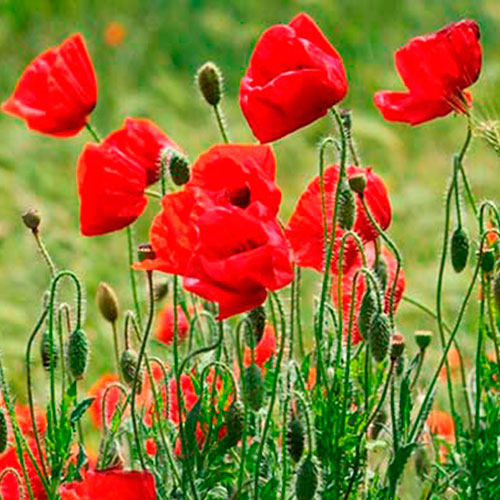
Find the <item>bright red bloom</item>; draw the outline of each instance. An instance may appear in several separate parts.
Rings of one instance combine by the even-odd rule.
[[[15,447],[11,445],[0,457],[0,472],[7,468],[11,468],[17,471],[22,479],[24,490],[23,500],[27,500],[31,497],[29,497],[26,484],[24,480],[23,472],[17,456]],[[35,500],[46,500],[47,497],[41,480],[36,472],[36,470],[27,453],[24,453],[24,459],[28,476]],[[3,500],[21,500],[17,479],[11,474],[7,474],[2,481],[0,485],[0,495]],[[28,445],[40,468],[38,451],[34,441],[28,441]]]
[[[261,339],[256,345],[254,350],[255,362],[260,368],[263,368],[265,364],[276,352],[276,335],[274,329],[271,325],[266,325]],[[251,350],[249,346],[245,346],[244,355],[244,366],[248,366],[252,363],[251,356]]]
[[[88,391],[88,396],[95,398],[89,409],[89,416],[96,428],[100,429],[102,426],[102,409],[103,399],[106,392],[107,388],[116,383],[120,383],[118,378],[115,374],[108,373],[100,377]],[[108,425],[110,424],[114,413],[122,397],[122,391],[117,387],[111,387],[107,392],[105,409],[106,415],[106,421]]]
[[[325,257],[324,228],[322,209],[320,177],[316,176],[308,185],[299,200],[286,228],[286,235],[291,245],[293,258],[296,264],[301,267],[310,267],[323,273]],[[361,173],[365,173],[367,181],[364,193],[364,197],[372,215],[382,229],[386,230],[391,221],[391,207],[386,188],[382,179],[369,168],[365,169],[350,165],[346,170],[348,177]],[[331,234],[335,195],[337,189],[339,170],[339,165],[332,165],[323,172],[326,215],[328,234]],[[376,230],[371,224],[363,209],[361,201],[357,196],[356,215],[353,230],[366,242],[376,239],[378,235]],[[344,251],[344,270],[348,269],[355,261],[357,252],[353,239],[348,238]],[[332,261],[332,270],[336,273],[341,241],[344,232],[337,226],[335,236],[334,257]]]
[[[266,30],[257,43],[251,57],[248,69],[242,80],[240,90],[240,106],[255,136],[262,142],[272,142],[324,116],[330,108],[343,99],[347,91],[347,81],[342,59],[312,19],[306,14],[300,13],[287,25],[275,25]]]
[[[208,300],[219,304],[219,320],[255,308],[266,300],[268,290],[277,290],[289,284],[293,278],[293,273],[289,258],[289,249],[282,230],[277,221],[262,204],[255,202],[245,210],[237,207],[218,207],[203,214],[198,220],[198,243],[186,270],[184,281],[184,287]]]
[[[463,91],[477,81],[480,73],[482,61],[482,52],[480,42],[480,31],[477,23],[471,20],[464,20],[449,25],[434,33],[414,38],[395,53],[395,66],[409,92],[378,91],[373,99],[386,120],[408,123],[414,125],[446,115],[453,111],[464,112],[470,103],[470,93]]]
[[[342,274],[342,296],[343,328],[344,336],[347,336],[349,323],[351,298],[355,273],[362,267],[362,263],[361,256],[358,255],[356,262],[347,272]],[[384,259],[387,269],[387,282],[383,297],[384,313],[389,314],[390,297],[396,274],[397,262],[393,255],[384,247],[382,247],[380,258]],[[358,316],[360,311],[362,298],[366,289],[365,278],[361,273],[356,280],[356,285],[353,320],[351,328],[351,340],[353,344],[358,343],[361,339],[358,327]],[[400,269],[397,280],[393,306],[395,312],[403,295],[406,283],[405,284],[404,271]],[[373,245],[365,246],[365,252],[368,268],[373,268],[375,261],[375,251]],[[338,290],[337,281],[335,277],[332,286],[332,299],[335,305],[338,305]]]
[[[174,337],[174,306],[168,302],[159,313],[155,334],[155,338],[159,341],[166,344],[171,344]],[[177,320],[178,338],[182,341],[187,335],[189,331],[189,321],[183,311],[181,306],[177,306]]]
[[[150,473],[146,471],[125,471],[114,469],[103,471],[89,471],[81,482],[75,482],[62,485],[58,490],[62,500],[135,500],[139,499],[144,500],[156,500],[156,494],[154,476]]]
[[[17,403],[14,408],[17,422],[21,432],[26,438],[34,438],[34,431],[30,411],[28,405],[21,404]],[[36,428],[39,434],[45,434],[47,427],[47,419],[45,411],[38,407],[34,407]],[[10,422],[10,418],[7,418],[8,432],[8,443],[14,443],[14,438]],[[0,408],[4,411],[5,415],[9,415],[4,401],[0,401]]]
[[[453,418],[447,413],[443,411],[439,410],[431,410],[429,414],[426,422],[429,429],[430,433],[438,436],[442,438],[451,443],[455,443],[455,426]]]
[[[193,407],[198,399],[198,396],[195,390],[193,382],[190,376],[184,373],[180,376],[181,391],[185,410],[189,412]],[[177,425],[179,422],[179,408],[177,394],[177,386],[176,379],[172,378],[169,383],[169,416],[171,421]]]
[[[15,89],[11,96],[2,104],[2,110],[6,113],[24,120],[28,128],[45,134],[62,137],[67,137],[75,135],[86,125],[88,116],[95,107],[97,98],[97,88],[94,70],[82,36],[78,33],[69,37],[60,45],[45,51],[34,59],[26,68],[18,81]]]
[[[214,146],[200,156],[192,166],[191,178],[186,187],[201,189],[206,196],[216,205],[223,205],[230,204],[245,209],[252,203],[257,201],[266,206],[274,216],[278,213],[281,197],[281,193],[275,183],[276,169],[276,162],[272,147],[264,145],[223,144]]]
[[[127,118],[121,128],[111,134],[100,144],[88,143],[84,148],[78,161],[77,178],[80,201],[80,220],[81,232],[86,236],[100,235],[124,228],[137,219],[143,212],[147,204],[145,190],[147,186],[157,181],[159,177],[159,160],[162,150],[168,148],[179,149],[155,124],[148,120]]]

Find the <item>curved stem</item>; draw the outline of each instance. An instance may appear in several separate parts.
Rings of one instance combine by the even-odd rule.
[[[38,230],[33,230],[32,233],[35,239],[37,245],[41,254],[49,269],[52,279],[56,274],[57,270],[55,265],[41,238]]]
[[[222,111],[219,105],[214,105],[213,108],[214,113],[219,130],[223,139],[225,143],[229,143],[229,140],[228,135],[222,114]]]

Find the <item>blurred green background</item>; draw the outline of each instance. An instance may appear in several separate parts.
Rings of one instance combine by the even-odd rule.
[[[98,76],[99,99],[91,122],[103,135],[120,126],[125,116],[144,116],[152,118],[193,158],[220,138],[210,112],[199,97],[193,81],[196,69],[207,60],[215,60],[225,75],[227,94],[223,104],[233,141],[254,141],[238,106],[238,86],[257,36],[269,25],[286,22],[302,10],[312,15],[343,57],[349,78],[349,93],[342,105],[353,109],[355,136],[365,164],[371,165],[383,176],[390,190],[394,216],[390,231],[404,254],[408,293],[433,305],[443,220],[443,192],[450,172],[452,154],[461,146],[465,131],[465,118],[451,116],[415,128],[384,122],[371,102],[374,91],[384,88],[403,89],[392,63],[393,51],[415,35],[433,31],[450,22],[472,16],[481,26],[484,51],[484,65],[480,81],[473,89],[476,110],[481,118],[496,118],[499,107],[500,69],[500,2],[496,0],[446,0],[436,1],[366,0],[249,1],[225,0],[125,0],[118,2],[87,1],[19,0],[0,2],[0,100],[6,100],[26,64],[43,49],[56,44],[75,31],[83,32]],[[26,208],[37,207],[43,215],[43,237],[59,268],[70,268],[83,278],[88,294],[86,330],[95,342],[92,363],[94,374],[112,366],[111,336],[107,325],[98,317],[95,305],[95,291],[99,281],[108,281],[116,290],[124,308],[132,306],[128,281],[125,233],[89,239],[79,236],[75,167],[82,145],[91,139],[85,131],[75,138],[62,140],[28,132],[21,121],[0,115],[0,346],[13,373],[23,373],[24,345],[40,309],[41,296],[48,283],[48,273],[28,232],[19,217]],[[282,216],[286,221],[303,187],[316,172],[316,147],[320,139],[334,130],[331,121],[326,118],[274,144],[278,160],[278,179],[284,193]],[[476,140],[466,162],[476,196],[498,198],[500,161],[485,143]],[[404,303],[399,312],[399,327],[409,338],[414,329],[435,328],[433,323]],[[470,273],[449,277],[444,298],[449,315],[456,312]],[[136,227],[141,242],[146,240],[149,223],[158,206],[154,199]],[[474,324],[473,320],[460,336],[470,357],[473,348]],[[124,28],[121,43],[109,44],[111,22]],[[303,300],[311,306],[318,275],[306,273],[310,291]]]

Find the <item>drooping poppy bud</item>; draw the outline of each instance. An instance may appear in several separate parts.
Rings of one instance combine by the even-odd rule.
[[[138,356],[136,352],[132,349],[126,349],[122,354],[120,358],[120,368],[124,379],[127,384],[131,387],[133,386],[135,379],[135,374],[137,369],[138,363]],[[142,374],[139,374],[137,384],[137,388],[136,392],[139,394],[142,390]]]
[[[1,454],[6,450],[8,441],[8,430],[6,417],[4,412],[1,408],[0,411],[0,454]]]
[[[246,342],[250,347],[254,347],[259,343],[262,338],[266,324],[266,314],[265,307],[261,305],[253,309],[247,313],[246,317],[249,323],[249,324],[245,330],[246,336]]]
[[[369,328],[373,318],[373,316],[378,310],[377,298],[373,289],[373,285],[368,283],[366,290],[362,298],[359,312],[358,321],[358,330],[360,334],[363,339],[368,339],[369,333]]]
[[[76,329],[70,335],[67,347],[68,365],[71,375],[77,380],[82,379],[88,367],[89,355],[89,347],[86,333],[81,329]]]
[[[313,460],[313,456],[309,454],[303,461],[299,467],[296,479],[295,491],[297,500],[311,500],[314,498],[318,485],[318,475],[317,468]]]
[[[371,344],[372,355],[377,362],[382,362],[387,355],[389,350],[390,336],[391,329],[388,317],[384,312],[378,312],[373,317],[369,331],[369,337]]]
[[[169,171],[171,178],[175,185],[181,186],[189,182],[190,176],[189,160],[183,155],[174,151],[171,155],[169,163]]]
[[[233,401],[230,406],[226,414],[225,422],[227,429],[226,441],[228,449],[229,448],[236,445],[240,440],[242,436],[243,432],[243,411],[241,403],[238,401]]]
[[[483,272],[487,274],[491,273],[494,269],[495,265],[495,254],[493,249],[484,250],[481,256],[481,268]]]
[[[57,343],[54,340],[51,345],[50,333],[48,329],[43,331],[40,346],[40,351],[42,362],[42,366],[46,371],[50,371],[51,367],[55,369],[57,365],[59,354]]]
[[[250,364],[245,370],[244,374],[245,380],[245,387],[248,404],[252,410],[257,411],[262,407],[264,400],[264,393],[265,389],[260,368],[255,364]]]
[[[354,223],[356,212],[356,204],[354,195],[348,183],[345,179],[341,181],[339,194],[338,215],[338,220],[340,228],[346,230],[352,229]]]
[[[460,273],[465,267],[467,262],[469,251],[469,240],[468,235],[466,231],[463,227],[457,227],[453,233],[451,240],[451,257],[452,265],[456,273]]]
[[[293,411],[292,416],[288,424],[287,437],[287,445],[288,451],[294,462],[297,463],[301,459],[304,449],[305,437],[305,433],[303,424],[297,413]]]

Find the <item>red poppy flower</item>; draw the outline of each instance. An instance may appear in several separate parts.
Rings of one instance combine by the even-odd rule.
[[[102,426],[102,406],[104,396],[108,387],[115,383],[120,383],[118,378],[115,374],[108,373],[100,377],[88,391],[88,396],[95,398],[89,409],[89,415],[92,422],[99,430]],[[118,404],[122,398],[122,391],[117,387],[111,387],[108,391],[106,398],[105,413],[106,411],[106,421],[109,426]]]
[[[86,125],[88,116],[95,107],[97,98],[97,90],[95,73],[83,38],[80,34],[75,34],[66,39],[60,46],[48,49],[34,59],[23,72],[12,95],[2,105],[2,110],[6,113],[24,120],[28,128],[45,134],[62,137],[67,137],[75,135]]]
[[[255,360],[253,362],[261,368],[263,368],[265,364],[276,352],[276,337],[274,329],[271,325],[266,325],[262,337],[255,347],[254,352]],[[244,366],[249,366],[252,361],[251,350],[249,346],[245,346],[244,357]]]
[[[100,144],[89,143],[84,148],[78,161],[77,178],[80,201],[80,221],[81,231],[86,237],[104,234],[126,227],[141,215],[147,204],[145,188],[159,179],[159,160],[161,152],[165,147],[179,149],[158,127],[148,120],[127,118],[121,128],[111,134]]]
[[[193,381],[189,375],[183,373],[180,378],[181,390],[182,397],[185,410],[189,412],[193,407],[198,399],[198,396],[194,387]],[[179,422],[179,408],[177,394],[177,386],[176,379],[172,378],[169,383],[169,416],[171,421],[177,425]]]
[[[191,178],[186,187],[201,189],[206,196],[216,205],[231,204],[245,209],[256,200],[266,206],[273,215],[277,214],[281,199],[281,193],[275,183],[276,163],[274,154],[270,146],[258,145],[222,144],[214,146],[200,156],[192,166]]]
[[[460,368],[460,355],[458,351],[454,346],[449,351],[447,357],[448,363],[450,370],[450,375],[452,380],[458,377]],[[447,382],[447,375],[446,366],[443,366],[439,374],[439,380],[443,382]]]
[[[287,25],[275,25],[266,30],[257,43],[251,57],[248,69],[242,80],[240,90],[240,106],[255,136],[262,142],[272,142],[312,122],[325,115],[328,109],[343,99],[347,91],[347,81],[342,59],[308,14],[300,13]]]
[[[166,304],[160,312],[159,311],[157,326],[155,332],[156,339],[161,342],[167,344],[171,344],[174,336],[174,308],[172,304]],[[189,322],[184,313],[181,306],[178,306],[177,311],[177,327],[179,340],[183,340],[187,335],[189,331]]]
[[[156,496],[154,476],[150,473],[146,471],[125,471],[114,469],[103,471],[89,471],[81,482],[74,482],[62,485],[59,489],[61,500],[113,500],[117,499],[124,500],[156,500]]]
[[[299,200],[286,228],[286,235],[291,245],[293,258],[296,264],[301,267],[310,267],[323,273],[325,256],[324,249],[324,227],[322,209],[320,177],[316,176],[309,184]],[[381,178],[374,173],[371,168],[364,169],[350,165],[346,170],[348,177],[361,173],[365,173],[367,181],[364,193],[364,197],[373,217],[384,230],[388,227],[391,221],[391,207],[386,188]],[[339,165],[333,165],[325,169],[323,176],[324,184],[326,215],[328,234],[331,234],[335,195],[337,187],[339,170]],[[353,230],[366,242],[376,239],[378,235],[376,230],[369,221],[359,198],[357,200],[356,215]],[[349,269],[356,259],[357,251],[353,240],[348,238],[344,251],[344,270]],[[332,261],[332,270],[336,273],[341,239],[344,232],[337,226],[335,236],[334,257]]]
[[[34,434],[33,425],[30,412],[28,405],[16,404],[14,408],[18,425],[22,434],[28,438],[33,438]],[[46,431],[47,427],[47,419],[45,411],[38,407],[34,407],[36,428],[39,434],[43,435]],[[7,418],[8,432],[8,443],[14,443],[14,438],[9,418]],[[8,415],[7,409],[3,400],[0,403],[0,408],[4,411],[5,415]]]
[[[228,207],[217,207],[204,213],[197,221],[199,236],[197,245],[187,267],[184,280],[184,287],[208,300],[219,304],[219,320],[254,308],[263,303],[267,296],[267,290],[277,290],[289,284],[293,278],[293,273],[289,258],[288,246],[281,228],[276,220],[262,204],[255,202],[245,210],[234,206]]]
[[[448,25],[435,33],[414,38],[395,53],[395,66],[409,92],[378,91],[373,99],[386,120],[408,123],[414,125],[446,115],[453,111],[464,112],[470,103],[470,93],[463,91],[477,81],[480,73],[482,61],[482,52],[480,42],[480,33],[478,25],[473,20],[464,20]]]
[[[361,256],[358,255],[356,262],[347,272],[342,275],[342,293],[343,327],[344,335],[347,336],[349,323],[351,298],[354,276],[357,270],[359,270],[362,266]],[[384,311],[387,315],[389,311],[390,298],[396,274],[397,262],[393,255],[384,247],[382,247],[380,258],[384,259],[387,269],[387,282],[384,294]],[[361,339],[358,327],[358,317],[363,296],[366,288],[364,275],[360,274],[356,280],[356,285],[353,320],[351,328],[351,340],[353,344],[358,343]],[[394,311],[396,311],[404,292],[405,286],[404,272],[401,268],[398,275],[393,305]],[[375,251],[373,245],[369,245],[365,248],[365,252],[368,268],[372,268],[375,261]],[[338,289],[337,282],[335,278],[332,287],[332,299],[335,305],[338,305]]]
[[[11,445],[4,453],[0,455],[0,472],[8,468],[11,468],[17,471],[22,479],[24,490],[23,500],[28,500],[29,498],[26,484],[24,480],[23,471],[18,459],[15,447]],[[42,482],[36,471],[36,470],[27,453],[24,453],[24,460],[28,476],[35,500],[46,500],[47,498]],[[18,484],[16,477],[11,474],[7,474],[0,484],[0,495],[3,500],[21,500]],[[38,451],[34,441],[28,441],[28,445],[40,468]]]

